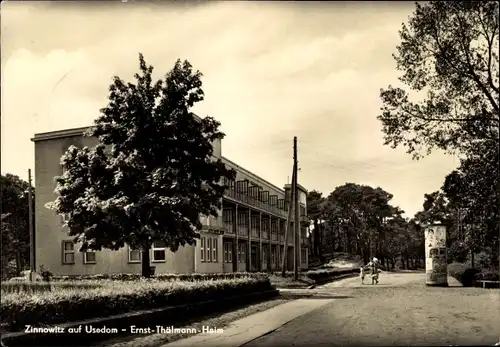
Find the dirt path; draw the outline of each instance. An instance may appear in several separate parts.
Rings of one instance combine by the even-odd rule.
[[[450,288],[434,288],[425,286],[425,274],[419,273],[398,274],[385,272],[380,278],[380,285],[360,285],[360,278],[349,278],[314,289],[319,293],[328,293],[335,298],[332,303],[299,318],[287,324],[273,332],[249,343],[246,347],[285,345],[292,346],[308,345],[323,346],[343,346],[366,345],[372,346],[409,345],[413,346],[462,345],[494,345],[500,337],[500,291],[496,289],[466,288],[458,287],[451,278]]]

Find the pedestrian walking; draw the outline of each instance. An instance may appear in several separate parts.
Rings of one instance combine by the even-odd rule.
[[[369,265],[370,270],[370,274],[372,281],[372,285],[374,284],[378,284],[379,282],[379,272],[380,264],[377,258],[375,256],[370,262],[368,265]]]

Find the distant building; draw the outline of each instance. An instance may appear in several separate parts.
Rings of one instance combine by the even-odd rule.
[[[157,273],[204,273],[277,270],[281,268],[281,258],[284,249],[285,227],[289,202],[286,198],[289,194],[290,184],[281,189],[243,168],[221,155],[221,140],[214,143],[214,156],[222,159],[225,164],[237,171],[236,180],[225,183],[229,186],[223,198],[223,207],[218,217],[201,217],[203,228],[195,246],[180,247],[178,251],[174,253],[166,249],[164,244],[156,241],[152,246],[150,259]],[[127,247],[117,251],[105,250],[97,252],[78,253],[79,246],[73,243],[63,225],[65,216],[59,216],[45,207],[46,203],[56,199],[54,177],[62,174],[61,157],[72,144],[78,147],[93,146],[99,142],[96,138],[82,137],[87,127],[36,134],[32,140],[35,146],[35,173],[36,202],[35,213],[36,233],[35,237],[36,259],[36,267],[42,265],[53,273],[60,275],[102,274],[107,273],[141,273],[141,252]],[[301,244],[301,267],[306,269],[308,260],[307,237],[307,219],[306,190],[300,186]],[[293,233],[289,233],[287,264],[289,270],[293,268],[294,240]]]

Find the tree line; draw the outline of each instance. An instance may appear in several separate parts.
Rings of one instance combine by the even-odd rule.
[[[8,173],[0,176],[1,198],[1,266],[1,277],[2,279],[18,275],[23,270],[29,265],[29,212],[28,193],[30,188],[28,183],[17,176]],[[34,210],[34,188],[31,187],[33,195],[33,212]]]
[[[391,195],[382,190],[351,184],[336,188],[326,199],[317,192],[309,193],[310,218],[317,227],[318,220],[326,220],[313,233],[317,241],[312,247],[314,253],[321,255],[323,238],[331,238],[339,241],[345,251],[352,251],[365,257],[367,250],[366,240],[371,233],[375,234],[373,245],[383,258],[392,252],[407,260],[422,256],[422,225],[434,222],[444,223],[448,228],[449,259],[468,261],[475,267],[475,254],[484,254],[481,266],[499,267],[500,198],[499,159],[500,154],[499,63],[499,3],[495,1],[432,1],[424,4],[416,3],[414,12],[399,32],[401,41],[393,55],[397,69],[401,74],[399,79],[407,88],[389,86],[380,92],[382,107],[377,119],[381,122],[385,144],[393,148],[402,147],[416,160],[438,149],[460,158],[460,165],[445,177],[442,186],[438,191],[425,194],[422,209],[412,219],[403,219],[399,211],[388,204]],[[415,95],[423,96],[419,102],[412,101]]]
[[[308,192],[308,211],[309,217],[312,222],[312,231],[310,241],[311,255],[325,261],[325,253],[342,252],[359,256],[366,264],[372,256],[377,256],[386,267],[395,268],[398,259],[405,268],[414,268],[421,265],[425,257],[423,250],[424,243],[423,227],[417,219],[404,217],[404,211],[390,203],[394,196],[379,187],[373,188],[369,186],[352,183],[347,183],[336,188],[328,196],[324,197],[317,191]]]

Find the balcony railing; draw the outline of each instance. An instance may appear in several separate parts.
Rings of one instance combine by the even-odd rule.
[[[272,232],[271,235],[271,239],[272,241],[276,241],[278,240],[278,236],[277,232]]]
[[[225,195],[230,198],[240,201],[268,212],[286,218],[287,216],[287,211],[280,209],[276,206],[272,206],[267,203],[260,201],[260,200],[245,194],[236,191],[231,189],[225,189]]]
[[[303,223],[308,223],[308,224],[310,223],[309,219],[306,215],[302,215],[301,217],[300,215],[300,221]]]
[[[202,229],[206,230],[209,229],[216,229],[220,230],[224,229],[224,225],[223,220],[221,216],[217,217],[209,216],[200,216],[200,221],[202,225]]]
[[[280,242],[284,242],[285,238],[285,235],[284,234],[280,234],[279,236],[279,240]]]

